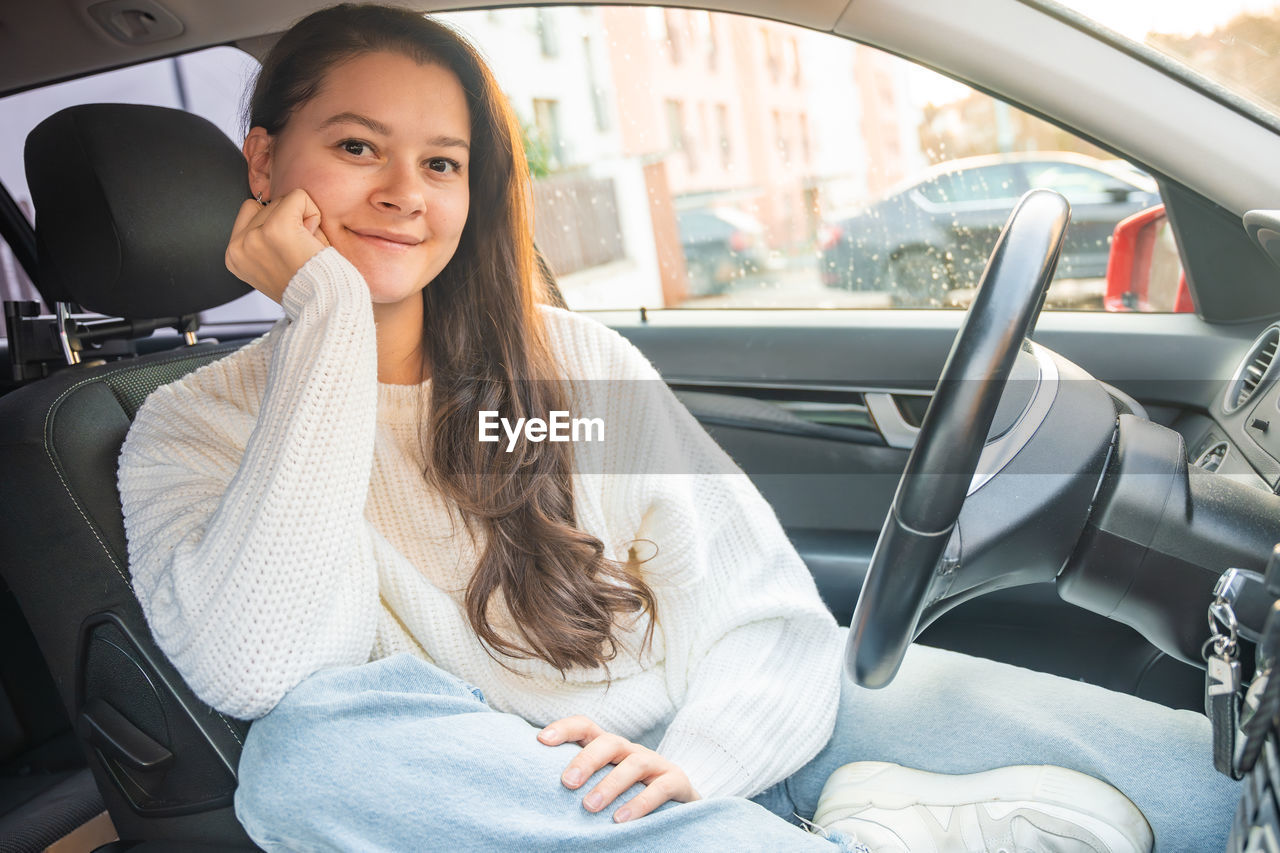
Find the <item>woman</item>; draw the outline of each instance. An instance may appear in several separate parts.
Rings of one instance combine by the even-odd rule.
[[[405,10],[340,6],[304,18],[271,51],[254,89],[244,150],[253,194],[234,224],[226,262],[235,274],[283,305],[287,318],[261,340],[154,393],[139,413],[121,454],[120,477],[134,586],[156,639],[202,700],[230,715],[256,720],[242,754],[236,814],[266,849],[559,848],[901,849],[939,842],[965,849],[1063,842],[1063,849],[1126,850],[1150,847],[1141,814],[1109,785],[1069,771],[998,767],[1030,761],[1068,764],[1116,784],[1141,805],[1169,849],[1220,848],[1235,794],[1200,755],[1169,750],[1208,742],[1203,720],[1095,689],[951,654],[914,649],[893,688],[873,694],[840,681],[843,638],[764,498],[671,395],[652,366],[621,337],[588,319],[547,306],[534,271],[527,174],[516,123],[483,60],[453,31]],[[600,425],[599,435],[563,443],[527,427],[560,411]],[[879,765],[840,765],[871,758],[978,776],[955,779]],[[915,809],[903,794],[927,789],[932,810]],[[797,827],[820,811],[826,837]]]

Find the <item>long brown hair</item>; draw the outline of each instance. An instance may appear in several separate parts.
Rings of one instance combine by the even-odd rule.
[[[512,421],[566,409],[566,392],[537,305],[550,299],[544,277],[535,274],[530,182],[518,122],[485,61],[463,37],[445,25],[408,10],[382,6],[344,4],[312,13],[284,34],[265,60],[249,102],[248,123],[278,134],[295,110],[316,94],[328,69],[365,53],[390,51],[453,70],[466,94],[471,120],[470,211],[455,255],[424,291],[423,375],[431,374],[428,427],[422,430],[427,480],[457,504],[471,536],[482,530],[487,541],[464,597],[470,623],[489,651],[520,658],[540,658],[558,669],[604,666],[619,653],[614,631],[617,616],[647,612],[650,618],[642,646],[650,641],[656,616],[654,594],[633,566],[605,559],[602,541],[576,527],[571,475],[572,453],[569,443],[523,441],[513,449],[477,440],[477,412],[489,409]],[[494,608],[505,604],[516,637],[494,627]]]

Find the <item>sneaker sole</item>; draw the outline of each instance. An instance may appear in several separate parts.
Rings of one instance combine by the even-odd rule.
[[[859,762],[838,768],[824,786],[813,822],[824,827],[837,820],[855,816],[869,808],[900,809],[918,805],[952,807],[984,802],[1037,802],[1050,804],[1091,816],[1118,829],[1138,850],[1151,850],[1153,833],[1141,812],[1122,792],[1092,776],[1057,766],[1041,765],[1009,766],[967,775],[944,775],[916,770],[885,762]]]

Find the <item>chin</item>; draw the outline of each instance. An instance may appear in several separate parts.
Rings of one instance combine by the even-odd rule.
[[[389,305],[403,303],[415,298],[421,298],[422,287],[407,288],[392,286],[386,286],[380,287],[371,283],[369,289],[372,303],[376,305]]]
[[[355,264],[365,280],[372,300],[375,304],[391,304],[401,302],[418,295],[424,287],[425,274],[420,271],[379,270],[369,269],[365,265]]]

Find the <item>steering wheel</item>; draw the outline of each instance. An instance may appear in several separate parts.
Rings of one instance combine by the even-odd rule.
[[[1050,190],[1032,190],[1022,197],[999,236],[973,302],[953,344],[878,539],[851,623],[846,650],[846,669],[857,684],[874,689],[892,681],[913,638],[933,585],[941,581],[948,565],[941,559],[951,538],[1014,361],[1037,318],[1058,261],[1071,210],[1064,196]]]

